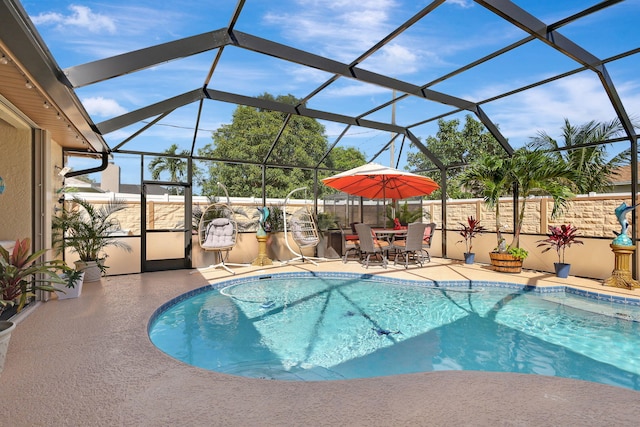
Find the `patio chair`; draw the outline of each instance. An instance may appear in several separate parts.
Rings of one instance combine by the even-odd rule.
[[[376,239],[370,226],[366,224],[359,223],[355,225],[360,244],[360,252],[363,259],[363,267],[368,268],[371,255],[377,256],[381,256],[382,260],[382,265],[385,269],[388,263],[387,254],[390,244],[386,241]]]
[[[246,267],[248,264],[227,263],[226,260],[230,252],[236,244],[238,231],[235,213],[231,206],[230,199],[226,187],[218,181],[217,185],[224,190],[228,202],[219,202],[209,205],[201,215],[198,227],[198,241],[201,248],[205,251],[211,251],[215,253],[219,262],[197,271],[201,271],[222,267],[232,274],[236,273],[228,267],[231,266]]]
[[[361,257],[360,252],[359,240],[357,234],[348,234],[339,224],[340,228],[342,237],[343,249],[342,247],[343,259],[343,263],[347,263],[349,254],[350,252],[354,252],[358,257],[359,261]]]
[[[233,212],[228,205],[220,204],[211,204],[203,213],[199,223],[198,232],[200,246],[203,250],[214,252],[218,258],[219,262],[203,269],[200,269],[200,271],[221,267],[233,274],[236,273],[228,267],[229,265],[240,266],[247,266],[244,264],[227,264],[226,261],[231,250],[236,245],[237,235],[237,223],[233,218]]]
[[[421,254],[426,257],[428,263],[430,261],[430,255],[427,249],[431,248],[431,244],[436,227],[436,223],[428,223],[424,231],[423,237]]]
[[[396,252],[394,260],[394,266],[401,257],[403,259],[405,268],[408,268],[409,260],[410,258],[414,259],[416,263],[422,266],[423,262],[423,257],[421,253],[423,250],[423,240],[427,224],[416,222],[408,224],[406,238],[402,240],[398,240],[394,241],[392,247]]]
[[[321,260],[321,258],[306,256],[303,254],[303,250],[309,248],[315,248],[320,242],[318,227],[310,208],[305,202],[305,206],[298,209],[290,215],[288,214],[289,201],[293,193],[303,190],[306,191],[306,187],[301,187],[290,192],[285,200],[283,208],[284,220],[285,243],[295,257],[282,263],[285,264],[295,261],[307,261],[318,266],[316,260]],[[291,246],[287,237],[289,232],[299,251],[294,250]]]

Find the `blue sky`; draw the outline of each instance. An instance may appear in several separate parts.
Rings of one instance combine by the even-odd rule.
[[[59,65],[65,68],[228,26],[236,0],[198,1],[66,1],[51,0],[22,2]],[[348,64],[430,2],[413,0],[247,0],[235,29],[340,61]],[[467,0],[449,0],[380,51],[363,61],[360,67],[418,85],[429,82],[491,52],[527,36],[479,5]],[[554,83],[505,98],[482,107],[514,147],[521,146],[541,129],[558,138],[565,117],[575,124],[611,120],[616,116],[595,73],[583,72]],[[96,123],[202,86],[216,51],[211,51],[78,89],[77,94]],[[472,101],[479,101],[580,66],[576,63],[539,42],[531,42],[520,48],[430,88]],[[307,70],[298,65],[227,46],[209,88],[253,96],[266,92],[304,97],[330,77],[327,73]],[[563,27],[559,32],[602,59],[640,46],[640,36],[636,29],[640,11],[640,0],[630,0]],[[342,78],[311,101],[307,107],[355,116],[393,98],[390,90]],[[174,143],[185,149],[191,147],[196,108],[195,104],[176,110],[125,148],[162,151]],[[629,115],[636,118],[640,109],[639,82],[640,54],[606,66]],[[514,2],[548,24],[599,3],[595,1],[523,0]],[[407,125],[454,110],[450,107],[422,99],[408,98],[396,104],[396,123]],[[196,147],[209,143],[212,130],[230,121],[235,105],[206,101]],[[354,127],[340,145],[357,147],[371,158],[391,137],[384,132]],[[136,125],[105,135],[112,148],[142,126]],[[437,131],[436,122],[416,127],[413,132],[423,139]],[[331,144],[345,126],[323,121]],[[372,120],[389,121],[391,116],[390,107],[366,117]],[[389,164],[389,155],[384,153],[377,161]],[[462,119],[466,112],[445,117]],[[615,144],[610,151],[626,148]],[[407,146],[399,163],[404,164]]]

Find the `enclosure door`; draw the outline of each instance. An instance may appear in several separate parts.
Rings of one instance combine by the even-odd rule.
[[[141,218],[142,230],[142,268],[144,272],[191,268],[192,233],[191,218],[191,189],[188,184],[182,183],[151,181],[144,181],[142,188]]]

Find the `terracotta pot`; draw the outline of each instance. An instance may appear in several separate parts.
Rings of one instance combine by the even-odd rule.
[[[499,272],[514,273],[520,273],[522,268],[523,261],[519,259],[508,253],[503,253],[491,252],[490,254],[491,264],[495,271]]]

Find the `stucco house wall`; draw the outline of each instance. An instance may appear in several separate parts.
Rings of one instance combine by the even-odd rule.
[[[31,158],[31,131],[27,128],[17,128],[0,118],[0,176],[4,179],[5,190],[0,196],[0,240],[4,241],[27,237],[31,237],[32,197]]]

